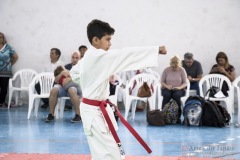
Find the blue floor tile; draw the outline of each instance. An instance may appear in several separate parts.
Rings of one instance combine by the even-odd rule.
[[[82,123],[71,123],[70,120],[76,115],[71,110],[65,111],[63,119],[58,119],[51,123],[46,123],[45,120],[48,114],[48,109],[43,109],[39,108],[38,116],[37,118],[32,115],[28,121],[27,117],[28,105],[24,105],[17,108],[5,109],[0,109],[0,129],[0,153],[37,153],[86,154],[90,154],[86,137],[83,132]],[[235,127],[237,116],[235,111],[234,119],[234,123],[228,127],[222,128],[202,127],[187,127],[183,125],[170,125],[158,127],[148,125],[146,121],[146,112],[137,112],[134,122],[129,116],[129,122],[149,145],[153,152],[150,154],[157,156],[171,156],[194,155],[202,157],[207,156],[217,157],[238,158],[240,157],[240,128]],[[144,149],[124,126],[121,122],[118,122],[119,126],[118,134],[123,144],[123,146],[127,155],[149,155]]]

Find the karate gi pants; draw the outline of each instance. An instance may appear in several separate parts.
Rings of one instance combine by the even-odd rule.
[[[89,143],[89,147],[91,152],[92,160],[121,160],[120,152],[115,140],[114,139],[112,135],[109,131],[107,124],[100,109],[100,107],[94,106],[89,105],[84,103],[81,103],[80,108],[81,112],[81,116],[83,124],[84,131],[87,137],[88,143]],[[117,129],[117,125],[112,109],[107,105],[106,109],[113,124],[115,128],[116,129]]]

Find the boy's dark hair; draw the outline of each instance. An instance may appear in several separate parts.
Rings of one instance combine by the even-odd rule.
[[[83,45],[81,45],[81,47],[80,45],[78,49],[79,51],[84,48],[85,49],[87,49],[87,46]]]
[[[103,36],[108,35],[113,35],[115,31],[114,28],[111,27],[108,23],[95,19],[93,20],[88,24],[87,29],[87,34],[89,42],[92,44],[92,39],[95,37],[99,38],[100,40]]]
[[[54,76],[56,77],[58,75],[64,70],[62,66],[57,66],[57,67],[54,71]]]
[[[58,59],[59,59],[61,55],[61,51],[57,48],[52,48],[51,51],[54,50],[55,50],[56,54],[58,55]]]

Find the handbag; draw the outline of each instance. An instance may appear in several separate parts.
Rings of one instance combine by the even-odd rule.
[[[146,114],[147,121],[149,125],[158,126],[164,126],[165,124],[163,111],[161,111],[158,109],[159,110],[154,110],[150,111],[149,103],[147,103],[147,116]]]
[[[142,86],[139,88],[137,96],[140,97],[151,97],[151,92],[149,87],[147,83],[148,82],[144,82]]]
[[[153,111],[148,111],[147,114],[147,121],[149,125],[159,126],[163,126],[165,125],[163,112],[159,110],[151,110]]]
[[[209,90],[208,90],[206,94],[209,92],[209,97],[215,97],[216,94],[220,91],[219,87],[213,86],[211,86]]]

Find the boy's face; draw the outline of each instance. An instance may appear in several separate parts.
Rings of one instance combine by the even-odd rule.
[[[111,44],[111,39],[112,35],[106,35],[104,36],[100,39],[96,37],[93,38],[93,46],[97,48],[98,49],[102,49],[106,51],[110,48]]]

